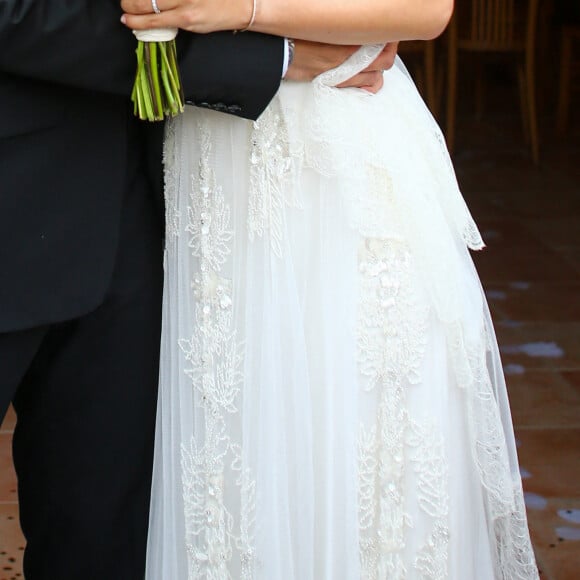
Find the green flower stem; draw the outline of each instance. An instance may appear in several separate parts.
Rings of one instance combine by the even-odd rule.
[[[176,96],[178,93],[178,89],[173,81],[171,68],[165,48],[162,46],[161,53],[163,64],[161,68],[163,84],[164,84],[165,92],[167,100],[168,112],[173,113],[177,110],[178,106]]]
[[[159,75],[157,57],[157,43],[147,43],[145,49],[147,57],[147,75],[150,89],[152,93],[152,105],[154,117],[155,120],[161,120],[163,117],[163,110],[160,87],[159,86]]]
[[[140,111],[143,115],[139,115],[141,119],[155,120],[152,103],[151,93],[151,89],[147,75],[146,67],[143,67],[139,76],[139,85],[137,90],[140,91],[139,97],[142,104],[142,109],[140,106]]]
[[[173,102],[175,103],[175,113],[183,111],[183,94],[178,74],[178,70],[175,52],[175,45],[168,47],[162,51],[162,56],[165,61],[164,71],[166,69],[170,87],[169,91],[173,98]]]
[[[134,114],[143,120],[156,121],[162,120],[167,116],[174,116],[183,111],[184,103],[184,97],[178,67],[175,40],[167,42],[149,42],[139,41],[136,49],[137,63],[137,71],[131,98],[134,105]]]

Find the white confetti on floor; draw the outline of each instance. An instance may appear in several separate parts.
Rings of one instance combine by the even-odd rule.
[[[580,528],[564,527],[557,527],[555,531],[558,537],[565,540],[580,541]]]
[[[558,511],[558,515],[563,519],[571,523],[580,524],[580,509],[563,509]]]
[[[515,290],[528,290],[531,286],[529,282],[519,281],[510,283],[509,287]]]
[[[538,494],[528,492],[524,493],[525,504],[528,509],[537,510],[542,510],[546,508],[547,504],[547,500],[543,497]]]
[[[505,365],[504,366],[504,373],[507,375],[520,375],[525,373],[525,367],[521,365],[517,364],[507,364]]]
[[[517,345],[508,345],[501,347],[501,351],[505,354],[524,354],[530,357],[536,357],[559,358],[565,355],[562,348],[558,346],[555,342],[534,342],[532,343],[528,343]]]
[[[489,290],[485,292],[488,299],[489,300],[504,300],[508,297],[507,296],[506,292],[499,290]]]

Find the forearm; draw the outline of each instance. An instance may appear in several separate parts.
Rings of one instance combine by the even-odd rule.
[[[256,18],[251,29],[277,35],[322,42],[346,44],[365,44],[401,40],[434,38],[443,31],[449,20],[453,7],[453,0],[257,0]]]
[[[252,20],[254,0],[173,0],[158,14],[154,14],[151,8],[151,0],[120,0],[124,11],[123,21],[129,27],[135,29],[147,29],[163,27],[175,27],[199,33],[206,33],[219,30],[244,30],[250,28],[254,31],[317,42],[356,45],[415,39],[430,39],[440,34],[448,23],[453,9],[453,0],[256,0],[256,15]]]

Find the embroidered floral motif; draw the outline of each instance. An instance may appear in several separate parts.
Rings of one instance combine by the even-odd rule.
[[[208,438],[203,448],[199,449],[193,437],[189,447],[182,445],[182,477],[184,496],[184,511],[186,526],[186,543],[189,559],[189,579],[204,578],[208,580],[221,580],[230,578],[227,565],[232,556],[232,545],[231,541],[234,525],[232,514],[227,511],[225,506],[223,485],[224,459],[229,450],[228,438],[223,425],[208,429]]]
[[[448,464],[444,449],[443,438],[439,430],[426,420],[424,423],[412,422],[408,434],[407,443],[413,449],[410,458],[418,478],[417,485],[418,491],[417,500],[422,511],[433,519],[433,526],[430,534],[426,542],[420,549],[414,561],[414,566],[420,573],[423,580],[445,580],[448,576],[448,566],[449,528],[448,515],[449,511],[448,472]]]
[[[491,540],[496,552],[495,562],[497,579],[506,580],[525,580],[537,577],[537,569],[529,535],[521,482],[517,476],[514,478],[511,473],[507,444],[498,402],[488,365],[488,358],[492,345],[493,329],[482,323],[479,336],[471,341],[456,336],[455,344],[461,344],[463,350],[455,356],[464,356],[469,365],[471,382],[466,386],[469,390],[468,405],[469,422],[471,429],[472,453],[479,471],[481,481],[484,491],[484,497],[491,520],[490,531]]]
[[[525,580],[536,579],[538,575],[534,554],[529,539],[529,534],[522,488],[519,482],[513,487],[514,506],[512,511],[497,519],[494,523],[497,555],[496,562],[496,577],[502,580]]]
[[[362,425],[359,441],[359,514],[361,565],[363,579],[389,578],[395,580],[407,578],[408,571],[404,563],[405,537],[413,523],[406,509],[404,480],[406,463],[411,460],[418,475],[419,504],[425,513],[433,518],[434,525],[430,540],[415,560],[415,567],[423,573],[430,569],[446,571],[447,543],[442,540],[446,529],[447,501],[445,482],[445,464],[440,439],[427,440],[420,427],[409,415],[406,402],[406,389],[421,381],[420,367],[425,353],[429,309],[421,306],[413,291],[411,257],[405,245],[393,240],[367,239],[359,254],[360,288],[360,305],[358,342],[359,368],[367,380],[365,388],[368,396],[375,396],[378,406],[374,422],[369,429]]]
[[[425,351],[428,309],[418,303],[414,295],[411,275],[410,254],[402,242],[372,239],[367,239],[359,255],[359,269],[361,276],[358,345],[358,356],[361,372],[368,377],[367,389],[371,390],[378,386],[387,387],[402,385],[404,380],[414,384],[420,381],[420,367]]]
[[[292,163],[284,120],[275,101],[255,123],[251,138],[250,161],[250,178],[247,222],[249,239],[253,240],[255,236],[262,237],[267,231],[270,236],[272,250],[276,256],[282,257],[282,242],[285,226],[284,212],[286,207],[293,206],[298,207],[297,190],[289,181]]]
[[[211,164],[211,146],[209,130],[200,123],[201,156],[197,174],[192,177],[186,232],[190,235],[188,245],[198,265],[190,284],[195,303],[195,332],[189,337],[179,339],[178,344],[187,364],[184,369],[198,395],[196,399],[200,414],[196,434],[189,443],[182,445],[182,475],[185,512],[186,543],[189,560],[189,579],[224,580],[231,578],[232,563],[235,558],[243,580],[252,578],[254,537],[255,483],[243,459],[241,446],[232,439],[230,417],[238,415],[243,379],[243,363],[242,346],[233,327],[232,296],[231,282],[222,276],[221,271],[231,252],[230,209],[216,180]],[[225,481],[235,481],[238,490],[233,500],[235,506],[229,506],[225,486]]]
[[[227,205],[221,189],[215,182],[215,174],[211,166],[210,156],[211,146],[209,133],[206,131],[200,136],[201,158],[198,175],[192,175],[192,185],[188,210],[188,218],[185,231],[190,234],[189,246],[192,250],[192,254],[201,260],[201,271],[205,274],[211,271],[219,271],[225,262],[231,251],[229,244],[232,239],[233,234],[230,223],[230,209]]]

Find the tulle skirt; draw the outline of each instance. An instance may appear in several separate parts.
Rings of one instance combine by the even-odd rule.
[[[461,197],[442,137],[400,62],[385,75],[385,89],[377,96],[331,88],[337,78],[323,78],[313,85],[286,84],[257,123],[191,108],[169,127],[165,147],[167,220],[166,272],[159,403],[147,570],[148,580],[335,580],[382,579],[524,580],[538,578],[528,532],[505,383],[489,313],[468,249],[483,245]],[[341,71],[347,76],[374,56],[372,46],[356,55]]]

